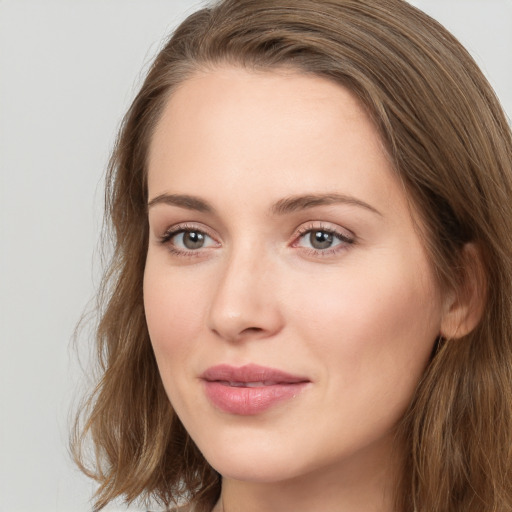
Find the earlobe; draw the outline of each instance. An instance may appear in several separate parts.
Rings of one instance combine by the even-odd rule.
[[[446,300],[445,309],[441,324],[440,335],[446,339],[455,339],[463,337],[473,331],[478,324],[482,316],[487,298],[487,284],[481,252],[476,244],[468,243],[462,248],[461,260],[463,264],[463,277],[458,289],[449,295]]]

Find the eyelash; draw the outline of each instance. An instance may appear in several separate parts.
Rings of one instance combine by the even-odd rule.
[[[302,250],[306,252],[309,255],[317,257],[326,257],[334,255],[342,251],[346,250],[348,245],[352,245],[356,242],[354,236],[349,236],[334,228],[325,226],[321,224],[311,224],[300,227],[298,231],[294,235],[294,241],[291,247],[298,247],[298,243],[304,236],[313,232],[322,232],[332,236],[337,239],[340,243],[332,247],[321,250],[312,248],[302,247]]]
[[[311,256],[324,257],[333,255],[346,249],[347,245],[351,245],[355,243],[355,238],[347,235],[336,229],[319,224],[309,224],[301,227],[294,233],[292,247],[300,248],[298,243],[304,236],[313,232],[322,232],[332,236],[337,239],[340,243],[334,246],[323,250],[305,247],[301,247],[302,251]],[[168,229],[159,239],[160,244],[165,245],[172,254],[183,257],[197,257],[203,255],[203,250],[209,248],[200,248],[193,250],[185,250],[176,248],[171,242],[174,237],[180,234],[189,232],[195,232],[205,235],[218,243],[215,238],[211,235],[203,228],[199,228],[195,225],[181,224]]]
[[[194,250],[177,249],[170,241],[176,236],[183,233],[192,232],[203,234],[215,241],[215,238],[208,233],[208,231],[203,228],[199,228],[195,225],[181,224],[168,229],[159,239],[160,244],[165,245],[172,254],[183,257],[197,257],[202,255],[202,251],[198,249]]]

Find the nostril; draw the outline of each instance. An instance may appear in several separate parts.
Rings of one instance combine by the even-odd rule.
[[[241,334],[248,333],[258,333],[263,331],[263,329],[258,327],[251,327],[244,329],[241,333]]]

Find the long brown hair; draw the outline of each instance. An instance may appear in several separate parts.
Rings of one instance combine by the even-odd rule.
[[[406,450],[402,479],[397,484],[396,501],[399,512],[512,511],[512,138],[508,122],[492,90],[472,58],[455,38],[433,19],[401,0],[225,0],[192,14],[177,29],[154,62],[141,89],[125,117],[110,164],[107,180],[107,219],[112,228],[115,251],[102,285],[97,345],[101,374],[97,387],[83,407],[73,442],[75,457],[81,468],[100,483],[95,502],[98,510],[119,495],[130,501],[139,497],[154,498],[167,505],[182,500],[194,503],[199,511],[209,511],[220,493],[220,478],[202,456],[175,415],[163,389],[149,339],[143,307],[142,284],[148,236],[146,170],[148,147],[155,126],[170,93],[193,73],[225,64],[267,70],[285,66],[332,80],[354,92],[378,128],[406,190],[420,216],[425,245],[441,285],[456,291],[464,280],[463,247],[470,241],[478,247],[487,284],[482,320],[471,333],[459,339],[440,340],[397,433]],[[86,467],[83,447],[90,436],[94,447],[93,469]]]

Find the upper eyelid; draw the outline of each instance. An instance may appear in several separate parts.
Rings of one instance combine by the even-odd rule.
[[[181,234],[188,232],[201,232],[213,241],[218,246],[219,243],[217,239],[209,234],[206,229],[200,228],[199,227],[186,224],[175,224],[167,228],[163,234],[158,237],[158,244],[167,247],[169,251],[177,256],[186,257],[197,257],[205,253],[203,252],[216,248],[211,246],[201,247],[194,249],[190,249],[178,247],[172,240]]]
[[[319,221],[313,221],[303,222],[293,230],[290,236],[290,243],[292,244],[299,238],[310,231],[319,230],[324,230],[331,233],[340,235],[342,237],[356,240],[356,235],[349,229],[330,222],[317,220]],[[162,240],[166,238],[169,239],[181,232],[190,231],[200,231],[214,240],[218,243],[222,242],[221,237],[206,225],[200,222],[183,222],[174,224],[166,228],[159,237]]]
[[[173,236],[182,232],[191,231],[197,231],[203,233],[213,239],[217,241],[219,237],[213,235],[210,229],[206,226],[201,223],[190,223],[186,222],[182,223],[174,224],[166,228],[161,237],[162,238],[166,237],[169,235],[173,235]]]
[[[321,221],[309,221],[311,222],[303,223],[297,227],[294,232],[293,237],[298,237],[303,235],[311,231],[321,231],[323,230],[334,234],[338,234],[347,238],[356,239],[356,234],[347,228],[329,222]]]

